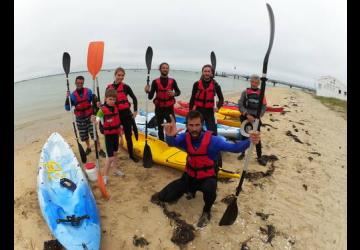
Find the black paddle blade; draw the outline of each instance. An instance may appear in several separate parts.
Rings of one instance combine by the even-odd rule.
[[[153,51],[151,47],[149,46],[146,51],[146,57],[145,57],[147,69],[148,69],[148,73],[151,70],[151,66],[153,54]]]
[[[133,130],[136,141],[138,141],[138,131],[135,120],[133,117],[132,122],[132,130]]]
[[[153,163],[151,150],[150,146],[149,146],[146,141],[146,143],[144,147],[143,162],[143,164],[144,168],[148,168],[152,167],[152,163]]]
[[[267,73],[268,59],[273,45],[275,29],[275,26],[274,15],[271,7],[268,3],[266,4],[269,16],[270,22],[270,35],[269,44],[263,63],[263,74],[265,74]]]
[[[70,61],[71,61],[69,53],[65,52],[63,54],[63,67],[64,71],[66,74],[67,77],[70,71]]]
[[[82,146],[79,142],[77,142],[80,155],[82,163],[86,163],[87,161],[87,157],[85,152]]]
[[[219,226],[223,226],[232,225],[235,221],[238,215],[237,197],[235,198],[234,198],[228,206],[219,223]]]
[[[213,66],[214,73],[215,75],[216,65],[216,57],[214,52],[212,51],[210,56],[211,62],[212,68]]]

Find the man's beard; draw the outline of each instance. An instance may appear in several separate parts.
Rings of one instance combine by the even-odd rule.
[[[201,132],[196,131],[192,131],[191,133],[190,131],[191,136],[195,138],[199,137],[200,133]]]

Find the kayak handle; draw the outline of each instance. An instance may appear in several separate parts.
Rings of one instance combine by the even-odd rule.
[[[64,178],[60,179],[60,185],[72,191],[73,192],[74,192],[77,186],[76,185],[74,182],[67,178]]]
[[[72,226],[78,226],[80,224],[81,220],[85,219],[89,219],[91,218],[87,215],[82,216],[78,217],[77,217],[74,215],[70,216],[66,216],[67,219],[58,219],[56,220],[57,224],[61,223],[62,222],[70,222]]]

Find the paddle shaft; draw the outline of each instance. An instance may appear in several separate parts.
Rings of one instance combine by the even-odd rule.
[[[259,101],[259,105],[257,109],[257,116],[254,123],[254,127],[253,127],[255,131],[258,130],[259,132],[259,123],[261,111],[262,110],[263,100],[265,93],[266,84],[267,78],[266,79],[267,73],[267,69],[269,56],[272,48],[274,37],[275,28],[274,30],[275,25],[273,12],[270,5],[266,4],[267,7],[270,20],[270,35],[269,44],[265,57],[264,57],[262,74],[261,81],[261,85]],[[246,154],[243,171],[238,185],[236,191],[236,196],[238,196],[241,190],[242,185],[246,174],[247,173],[247,169],[254,145],[255,144],[251,143],[247,154]]]
[[[145,125],[145,142],[147,145],[147,138],[148,132],[147,134],[148,126],[148,98],[146,95],[146,116],[145,120],[146,118]],[[147,86],[149,86],[150,78],[150,69],[148,69],[147,78]]]
[[[69,85],[68,74],[66,74],[67,88],[67,90],[69,94],[68,98],[70,107],[70,111],[72,111],[72,106],[70,92]],[[72,117],[73,122],[71,123],[73,123],[73,127],[77,142],[79,143],[78,141],[78,137],[77,130],[75,124],[75,114],[73,114]]]
[[[93,128],[94,142],[95,146],[96,160],[96,166],[99,172],[100,170],[98,156],[98,147],[97,142],[98,138],[97,137],[96,124],[97,123],[93,124]],[[95,79],[93,79],[93,91],[95,94]],[[95,115],[96,115],[95,111],[96,109],[94,108],[94,116]],[[94,94],[93,96],[93,103],[94,101]],[[93,104],[94,107],[96,106],[97,105]]]

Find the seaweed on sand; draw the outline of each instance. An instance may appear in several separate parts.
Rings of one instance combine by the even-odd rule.
[[[171,240],[173,242],[177,245],[181,247],[183,247],[184,246],[195,238],[195,232],[194,234],[195,229],[193,225],[188,224],[185,220],[180,219],[181,215],[181,214],[173,211],[169,211],[165,203],[159,200],[159,196],[158,198],[159,193],[155,193],[151,198],[151,202],[155,204],[160,206],[163,210],[163,213],[172,221],[170,222],[175,222],[175,228],[172,235]]]
[[[133,244],[138,247],[138,246],[143,247],[150,244],[144,237],[139,237],[136,235],[134,235],[133,240]]]

